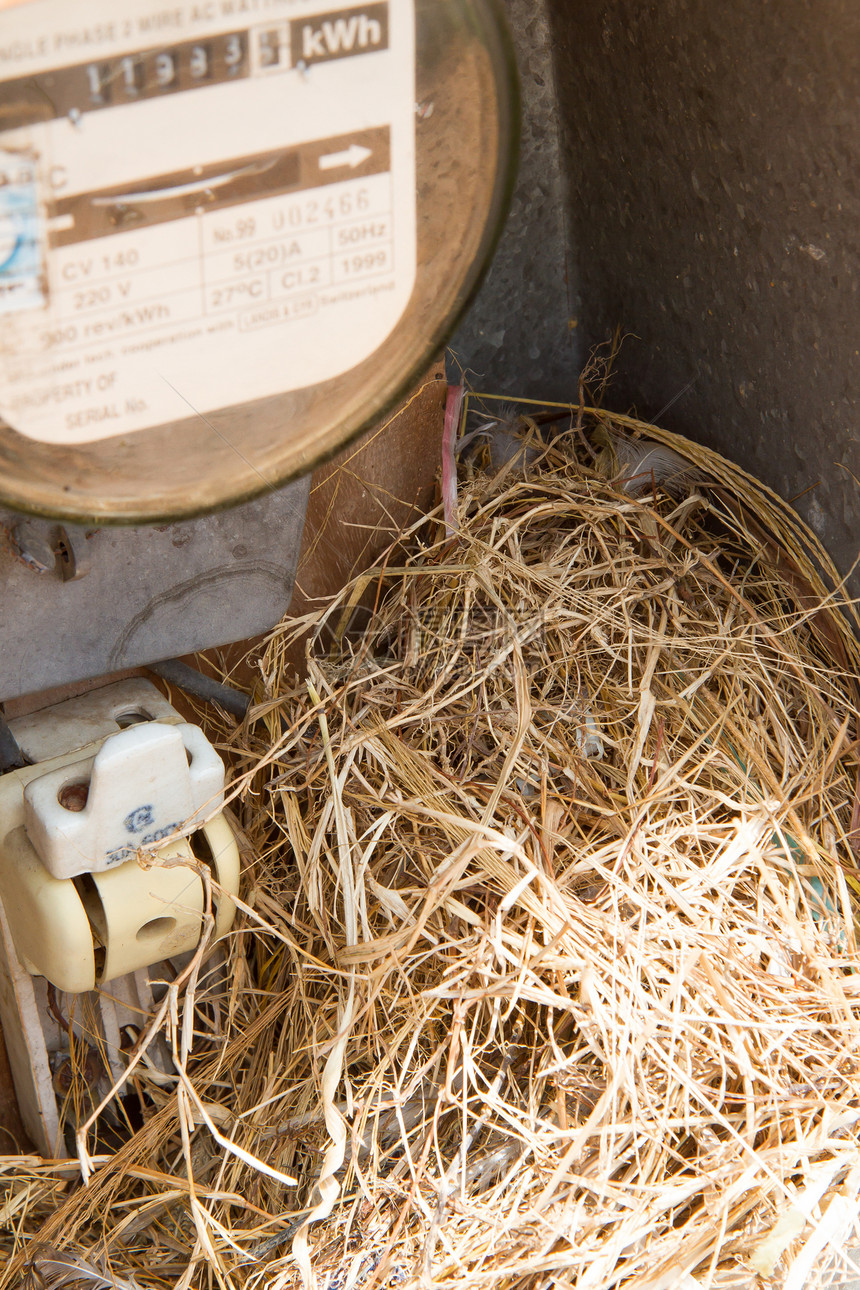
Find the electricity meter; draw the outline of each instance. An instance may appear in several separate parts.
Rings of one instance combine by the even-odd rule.
[[[0,9],[0,502],[12,508],[100,525],[185,517],[251,497],[308,471],[394,401],[438,349],[470,297],[490,254],[506,208],[516,129],[514,72],[496,0],[34,0]]]

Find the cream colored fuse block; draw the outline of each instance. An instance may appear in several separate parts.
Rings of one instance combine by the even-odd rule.
[[[179,832],[189,832],[223,804],[224,765],[200,729],[187,723],[168,725],[154,722],[134,725],[107,738],[94,756],[81,757],[78,752],[51,762],[52,770],[41,765],[33,778],[23,773],[24,824],[28,837],[46,868],[57,878],[72,878],[84,873],[97,873],[125,863],[140,849],[156,847]],[[4,782],[0,781],[0,804]]]
[[[107,687],[10,724],[24,754],[36,763],[0,777],[0,897],[19,959],[29,973],[43,976],[61,990],[76,993],[196,947],[201,937],[205,902],[204,877],[208,869],[216,886],[212,900],[216,938],[228,931],[236,911],[229,894],[238,892],[239,856],[231,828],[219,811],[223,798],[224,766],[199,728],[186,724],[149,682],[136,681]]]

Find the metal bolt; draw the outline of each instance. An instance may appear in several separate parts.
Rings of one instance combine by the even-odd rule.
[[[89,544],[96,531],[74,525],[68,524],[57,529],[55,546],[60,572],[64,581],[78,580],[83,577],[91,570],[91,549]]]

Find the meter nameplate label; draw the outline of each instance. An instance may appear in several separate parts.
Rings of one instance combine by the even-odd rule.
[[[339,6],[331,0],[120,0],[36,0],[0,14],[0,170],[0,414],[16,431],[47,444],[85,443],[308,387],[339,377],[372,355],[398,325],[414,287],[416,259],[413,0],[376,0]]]

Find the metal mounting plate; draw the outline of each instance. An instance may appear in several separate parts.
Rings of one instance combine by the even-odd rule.
[[[0,512],[0,529],[7,535],[0,554],[0,699],[4,700],[227,643],[266,632],[280,619],[290,602],[310,483],[308,477],[242,506],[191,521],[139,528],[77,529],[71,535],[71,552],[63,554],[62,529],[48,521],[26,520],[9,512]],[[61,553],[52,569],[49,553],[59,545]],[[40,560],[27,559],[30,540]]]

